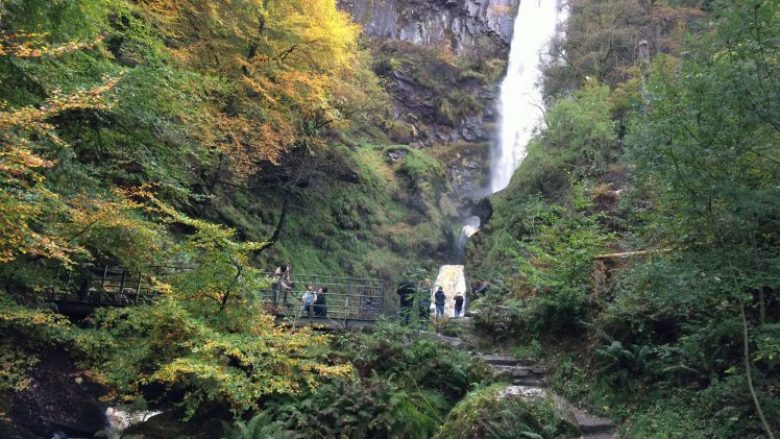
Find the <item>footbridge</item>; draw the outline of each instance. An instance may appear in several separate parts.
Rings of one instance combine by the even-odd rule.
[[[268,287],[253,292],[249,300],[260,301],[267,312],[276,316],[279,322],[294,326],[311,325],[326,328],[359,328],[371,325],[385,312],[385,300],[386,284],[384,280],[365,277],[345,277],[311,274],[294,274],[294,288],[282,289],[273,283],[273,273],[266,273]],[[78,273],[62,270],[53,275],[53,280],[44,290],[44,299],[55,307],[60,313],[76,318],[85,317],[98,308],[135,306],[153,303],[161,294],[154,279],[160,280],[178,272],[193,269],[185,267],[150,267],[142,271],[106,266],[91,269]],[[314,292],[327,289],[320,301],[308,308],[304,307],[303,296],[309,284]]]

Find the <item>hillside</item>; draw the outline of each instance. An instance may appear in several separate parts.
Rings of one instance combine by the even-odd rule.
[[[511,51],[526,42],[513,38],[519,0],[0,0],[0,437],[283,438],[773,438],[780,433],[780,174],[779,7],[777,0],[573,0],[559,4],[556,14],[567,17],[539,55],[543,118],[507,188],[490,195],[501,126],[532,115],[502,113],[501,97]],[[432,290],[424,285],[441,265],[465,263],[468,318],[431,317]],[[306,319],[305,283],[343,287],[313,309],[341,321],[345,330],[325,331]],[[279,305],[265,294],[284,283],[268,273],[286,263],[292,267],[291,303]],[[475,215],[482,221],[463,252],[462,226]],[[347,332],[350,297],[358,319],[369,328]],[[367,296],[368,284],[383,285],[381,299]],[[407,281],[409,309],[394,288]],[[88,311],[69,313],[63,295]],[[109,271],[122,279],[107,287]],[[100,302],[111,289],[116,302]]]

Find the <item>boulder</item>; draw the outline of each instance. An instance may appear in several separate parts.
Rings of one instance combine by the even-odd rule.
[[[63,350],[52,350],[41,355],[39,363],[32,371],[29,384],[23,391],[15,392],[11,395],[0,395],[0,413],[4,413],[0,420],[0,437],[18,438],[35,437],[51,438],[56,434],[63,434],[69,437],[91,437],[106,427],[105,406],[98,399],[104,391],[76,369],[68,355]]]

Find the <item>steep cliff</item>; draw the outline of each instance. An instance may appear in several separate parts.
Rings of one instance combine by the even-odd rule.
[[[375,55],[375,72],[386,80],[386,86],[393,100],[395,120],[389,124],[387,132],[390,141],[416,147],[431,147],[447,170],[452,195],[457,205],[463,207],[484,185],[483,179],[487,174],[490,141],[495,130],[497,86],[504,71],[511,37],[513,19],[518,0],[340,0],[339,7],[350,13],[355,21],[362,24],[366,38]]]
[[[463,54],[479,48],[485,39],[494,40],[507,46],[511,41],[513,12],[520,0],[436,0],[432,1],[418,0],[339,0],[339,7],[350,13],[355,21],[364,25],[364,32],[373,38],[384,40],[401,40],[420,45],[437,47],[448,46],[457,54]]]

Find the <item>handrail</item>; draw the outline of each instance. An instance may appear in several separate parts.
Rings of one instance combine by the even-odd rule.
[[[302,314],[303,304],[299,301],[305,291],[299,285],[308,284],[318,287],[328,287],[326,310],[328,318],[342,320],[347,324],[347,320],[374,320],[384,312],[385,292],[385,280],[375,278],[308,274],[293,274],[297,288],[282,291],[274,287],[258,290],[252,296],[270,305],[278,315],[297,316]],[[152,279],[156,274],[134,271],[118,266],[90,267],[89,275],[83,278],[76,273],[67,271],[67,280],[61,276],[65,273],[57,269],[56,282],[44,289],[44,299],[51,302],[68,303],[79,303],[96,306],[126,306],[152,302],[159,296]],[[286,299],[286,303],[279,304],[277,299]],[[273,277],[273,272],[265,272],[268,276]],[[162,267],[175,269],[180,267]]]

